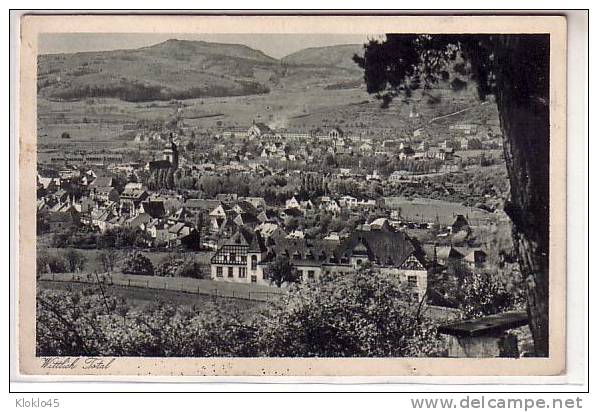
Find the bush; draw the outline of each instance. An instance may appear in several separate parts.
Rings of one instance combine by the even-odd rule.
[[[195,261],[191,258],[186,258],[185,256],[178,253],[172,253],[165,257],[158,269],[156,274],[159,276],[168,277],[188,277],[200,279],[204,279],[204,273],[202,272],[200,264]]]
[[[326,277],[320,282],[307,282],[298,286],[280,301],[275,303],[263,318],[259,340],[260,349],[269,356],[328,357],[381,357],[428,356],[441,352],[434,324],[420,316],[418,305],[412,303],[409,292],[382,275],[370,270],[363,270],[356,274]]]
[[[136,252],[129,256],[124,262],[123,273],[127,274],[140,275],[145,275],[150,276],[154,275],[154,267],[151,261],[146,257],[140,253]]]
[[[465,279],[461,287],[463,295],[461,301],[460,307],[463,311],[464,317],[470,319],[500,313],[514,308],[517,302],[516,296],[508,291],[503,283],[490,274],[484,273],[473,273]]]
[[[36,270],[37,274],[48,273],[62,273],[67,272],[67,262],[63,257],[52,254],[42,252],[37,254],[36,261],[37,259],[37,265]]]

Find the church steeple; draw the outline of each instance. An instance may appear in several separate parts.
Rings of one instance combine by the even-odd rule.
[[[169,137],[169,141],[166,146],[163,152],[163,160],[168,160],[171,164],[172,169],[178,169],[179,165],[179,158],[178,145],[174,141],[174,137],[172,131]]]

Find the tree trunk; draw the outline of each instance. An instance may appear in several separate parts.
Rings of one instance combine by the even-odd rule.
[[[549,205],[549,157],[550,125],[548,93],[549,87],[549,36],[500,36],[497,40],[495,59],[496,65],[496,97],[503,136],[504,153],[510,181],[510,199],[504,207],[513,222],[513,241],[520,268],[527,285],[528,309],[536,356],[549,357]]]

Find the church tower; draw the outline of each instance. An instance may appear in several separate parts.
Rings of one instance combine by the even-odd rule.
[[[178,169],[179,165],[179,156],[178,147],[173,138],[173,133],[170,133],[169,141],[166,146],[163,152],[163,160],[168,160],[171,164],[171,168]]]

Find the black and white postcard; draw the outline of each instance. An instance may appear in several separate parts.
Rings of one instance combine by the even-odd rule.
[[[310,376],[557,375],[565,371],[566,19],[558,16],[404,16],[28,15],[21,20],[19,104],[19,228],[18,315],[19,371],[25,375]]]

